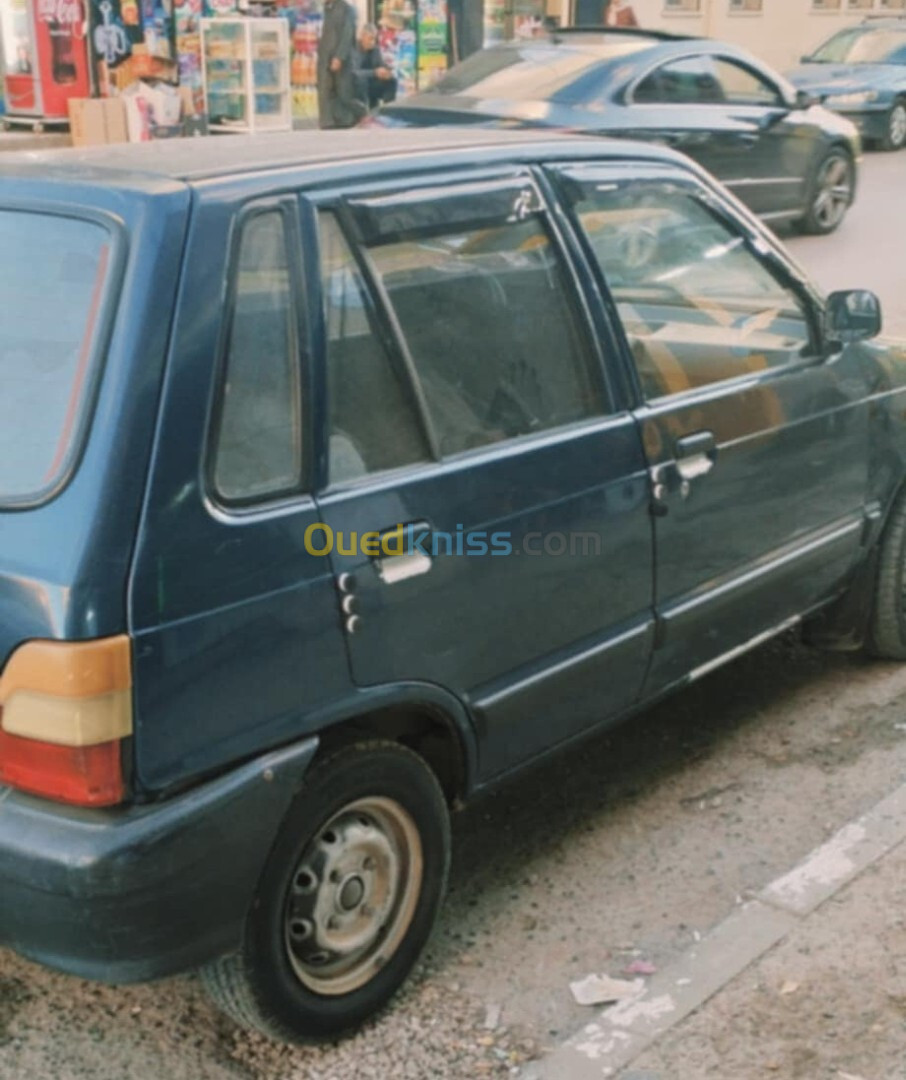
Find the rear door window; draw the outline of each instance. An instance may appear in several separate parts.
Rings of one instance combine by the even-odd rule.
[[[0,507],[34,503],[51,494],[64,479],[76,455],[85,423],[98,363],[98,343],[112,251],[112,236],[104,226],[92,221],[40,213],[0,210],[0,425]]]
[[[409,358],[441,458],[587,420],[603,412],[599,382],[575,288],[549,226],[538,192],[529,181],[508,180],[480,185],[430,189],[354,203],[351,207],[366,246],[366,257],[398,330],[399,344]]]

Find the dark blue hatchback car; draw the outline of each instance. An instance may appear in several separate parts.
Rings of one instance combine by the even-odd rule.
[[[0,940],[27,956],[84,977],[127,982],[199,967],[214,998],[235,1019],[287,1040],[328,1036],[358,1023],[391,997],[425,944],[441,902],[449,861],[449,808],[549,751],[613,722],[800,621],[816,643],[906,659],[906,424],[906,350],[877,343],[879,305],[869,292],[821,295],[753,216],[688,160],[657,147],[565,137],[449,130],[335,133],[138,146],[7,158],[0,181],[0,380]]]

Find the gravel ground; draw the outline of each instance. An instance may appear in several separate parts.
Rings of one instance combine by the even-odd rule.
[[[387,1080],[426,1080],[433,1077],[466,1078],[518,1075],[522,1064],[537,1054],[537,1042],[507,1027],[505,1013],[497,1019],[457,984],[435,978],[422,967],[399,996],[393,1010],[352,1037],[337,1043],[308,1047],[278,1046],[261,1037],[235,1029],[209,1005],[196,978],[188,977],[142,987],[109,988],[46,972],[4,951],[0,956],[0,1076],[52,1080],[147,1080],[151,1077],[173,1080],[276,1080]]]

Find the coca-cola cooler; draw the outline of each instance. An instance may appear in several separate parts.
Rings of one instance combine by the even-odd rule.
[[[5,126],[9,123],[29,124],[39,131],[45,125],[65,124],[68,120],[67,102],[70,97],[90,97],[90,77],[87,41],[87,15],[83,0],[0,0],[0,37],[3,59],[3,91],[6,113],[2,118]]]

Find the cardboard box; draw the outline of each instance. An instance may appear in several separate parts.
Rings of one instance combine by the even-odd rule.
[[[121,100],[117,98],[96,99],[84,98],[70,98],[68,104],[72,144],[77,147],[123,142],[128,141],[125,111]]]

